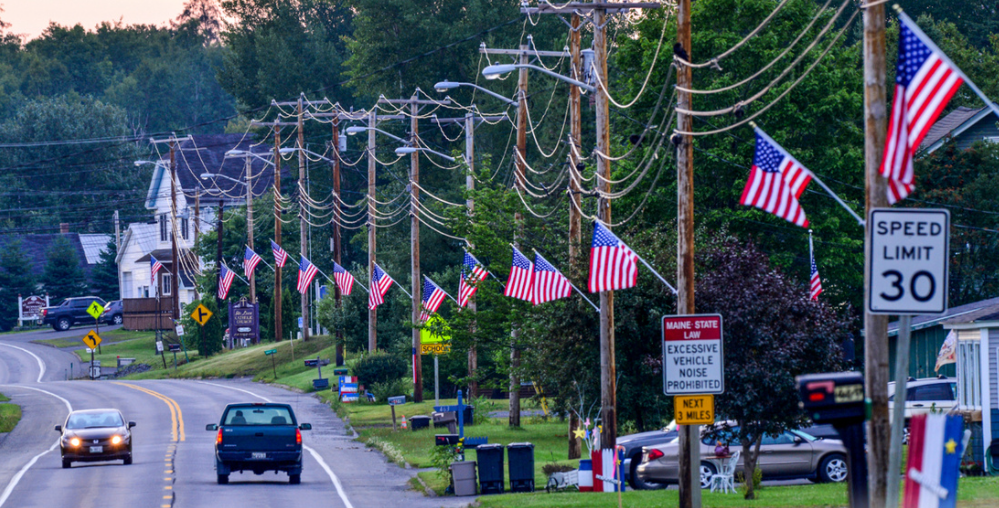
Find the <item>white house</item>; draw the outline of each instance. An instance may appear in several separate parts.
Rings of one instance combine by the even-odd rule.
[[[200,260],[191,253],[198,232],[214,228],[219,202],[225,207],[245,205],[246,187],[247,169],[251,171],[253,196],[258,197],[268,193],[274,183],[274,167],[264,160],[272,153],[268,146],[254,146],[253,140],[238,134],[193,136],[180,141],[175,152],[176,176],[176,222],[172,224],[171,206],[172,202],[169,155],[165,154],[156,164],[150,182],[145,205],[152,213],[149,222],[128,224],[117,258],[122,298],[148,298],[158,295],[170,295],[172,278],[177,273],[180,304],[190,303],[196,296],[192,277],[209,267],[214,272],[214,260]],[[155,283],[151,280],[151,257],[155,257],[166,269]],[[253,151],[263,158],[251,157],[248,169],[245,158],[225,157],[232,150]],[[177,238],[179,263],[173,262],[172,241],[175,234]],[[201,178],[205,174],[223,176]],[[199,210],[194,210],[197,201]]]

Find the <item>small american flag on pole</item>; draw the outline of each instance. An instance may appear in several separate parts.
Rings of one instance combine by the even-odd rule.
[[[900,29],[895,88],[891,115],[880,173],[888,180],[887,194],[889,203],[893,204],[905,198],[914,188],[913,154],[951,98],[964,82],[963,74],[932,42],[906,14],[900,13]]]
[[[164,268],[161,262],[151,255],[150,257],[151,269],[151,285],[155,286],[156,276],[159,271]]]
[[[532,302],[536,305],[554,300],[568,297],[571,292],[571,286],[567,278],[544,258],[540,253],[535,252],[534,271],[532,285]]]
[[[334,263],[334,278],[343,295],[350,295],[351,293],[355,278],[345,269],[337,263]]]
[[[511,270],[504,294],[506,296],[515,298],[527,301],[531,301],[531,283],[533,275],[533,269],[531,261],[527,258],[515,247],[513,247],[513,258]]]
[[[819,296],[823,291],[819,274],[814,256],[813,244],[810,231],[809,241],[810,253],[810,300],[817,301]]]
[[[395,281],[389,276],[375,263],[371,281],[371,288],[369,292],[369,309],[373,310],[377,308],[380,304],[384,303],[384,295]]]
[[[271,240],[271,245],[272,249],[275,259],[275,263],[278,268],[283,268],[288,260],[288,256],[287,252],[283,250],[281,246]]]
[[[637,285],[637,257],[633,250],[616,237],[612,232],[599,222],[595,222],[591,250],[589,281],[589,289],[591,293],[629,288]]]
[[[422,308],[419,320],[424,322],[428,320],[432,314],[436,312],[446,297],[446,293],[439,286],[426,276],[424,276],[423,294],[422,301]]]
[[[302,294],[306,294],[313,280],[318,273],[318,268],[303,256],[302,255],[298,274],[297,287],[298,291]]]
[[[802,227],[808,227],[808,221],[799,203],[798,199],[811,180],[812,175],[807,169],[760,129],[756,128],[756,143],[754,159],[750,175],[740,199],[740,204],[757,207]]]
[[[229,270],[223,263],[220,267],[218,294],[219,300],[225,300],[230,290],[235,277],[235,273]]]
[[[488,273],[480,262],[473,256],[469,253],[465,251],[457,301],[460,308],[466,307],[469,301],[478,289],[478,283],[485,279]]]
[[[262,261],[261,257],[247,246],[244,255],[244,272],[247,279],[251,278],[257,265]]]

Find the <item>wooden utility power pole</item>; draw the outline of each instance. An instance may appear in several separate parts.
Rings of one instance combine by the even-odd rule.
[[[888,316],[867,313],[870,282],[868,275],[870,261],[869,250],[865,247],[865,286],[864,290],[865,306],[864,324],[865,336],[865,386],[866,396],[872,403],[871,418],[867,426],[867,438],[868,482],[871,508],[882,508],[886,506],[887,485],[888,477],[897,482],[897,473],[889,475],[887,471],[890,445],[890,430],[887,403],[887,385],[889,381],[889,347],[887,335]],[[863,48],[864,58],[864,100],[866,197],[865,208],[869,219],[872,208],[887,207],[886,182],[879,172],[887,132],[886,79],[885,5],[882,3],[865,8],[863,16],[864,30]],[[871,229],[866,227],[865,244],[870,245]]]
[[[575,85],[570,85],[569,107],[570,111],[570,142],[573,146],[569,151],[569,186],[571,203],[569,209],[569,244],[568,249],[570,270],[576,276],[575,269],[580,250],[581,236],[581,178],[578,172],[580,161],[576,152],[581,149],[581,89]],[[581,56],[580,17],[578,13],[574,13],[571,20],[570,47],[572,73],[571,77],[578,81],[584,81]],[[578,440],[571,438],[574,428],[570,430],[570,440],[577,443],[578,450]],[[573,421],[574,414],[569,421]]]
[[[305,189],[305,167],[304,136],[303,99],[300,95],[297,106],[298,149],[299,179],[299,194]],[[309,291],[305,291],[301,296],[302,341],[309,340]],[[300,252],[302,257],[306,257],[308,252],[307,233],[307,226],[306,219],[304,214],[300,214]]]
[[[172,258],[171,294],[173,303],[171,310],[172,319],[175,321],[179,319],[179,295],[178,295],[180,271],[181,265],[179,257],[177,242],[177,235],[178,229],[177,225],[176,176],[176,159],[175,155],[177,142],[174,136],[171,136],[171,140],[169,144],[170,150],[171,205],[171,232]]]
[[[518,155],[515,166],[515,188],[517,192],[523,193],[525,188],[526,170],[527,93],[528,83],[528,69],[522,66],[518,71],[517,143],[516,148]],[[511,341],[509,387],[509,415],[508,422],[511,427],[521,427],[520,378],[518,372],[521,356],[519,340],[520,330],[516,322],[511,325]],[[519,250],[519,240],[523,235],[523,228],[524,216],[518,207],[514,217],[516,228],[514,244]],[[524,65],[529,63],[527,52],[529,48],[527,45],[520,45],[519,64]]]
[[[274,185],[274,212],[275,216],[274,231],[274,241],[279,247],[281,244],[282,231],[281,206],[278,198],[281,194],[281,166],[282,158],[280,152],[280,126],[273,125],[274,143],[275,174]],[[282,301],[282,268],[275,263],[274,274],[273,330],[275,342],[281,341],[283,336]]]
[[[371,281],[374,274],[376,261],[376,223],[377,219],[375,214],[376,208],[376,163],[375,156],[376,144],[375,133],[377,113],[377,108],[372,108],[369,115],[367,133],[368,137],[367,150],[368,209],[369,213],[368,230],[368,267],[369,281]],[[377,308],[369,308],[368,331],[368,353],[374,353],[377,349]],[[370,291],[376,291],[374,284],[370,285]]]
[[[254,226],[252,202],[253,197],[252,192],[252,169],[251,152],[249,149],[245,157],[246,185],[247,228],[247,235],[248,245],[252,251],[254,247]],[[250,292],[250,301],[255,304],[257,303],[255,285],[255,270],[250,276],[249,280]]]
[[[422,285],[420,277],[420,224],[418,216],[419,196],[419,151],[414,151],[411,155],[410,184],[411,196],[411,245],[412,323],[418,323],[422,304]],[[413,327],[412,332],[412,341],[414,368],[414,402],[423,402],[423,391],[421,341],[421,328]],[[419,126],[419,106],[417,97],[414,93],[411,99],[411,118],[410,137],[413,148],[419,148],[418,132]]]
[[[332,119],[332,147],[334,154],[332,162],[334,205],[333,238],[333,255],[334,261],[342,266],[341,249],[341,238],[340,221],[342,220],[340,210],[341,189],[340,174],[340,159],[339,116]],[[343,365],[344,354],[343,333],[342,328],[337,328],[335,332],[336,342],[335,363],[338,367]],[[342,307],[342,294],[338,284],[333,284],[334,288],[335,306],[339,312]]]
[[[223,224],[224,200],[220,197],[218,205],[216,229],[217,239],[216,268],[221,273],[222,261],[223,231]],[[221,281],[219,277],[216,277],[216,287],[215,296],[218,310],[221,310],[223,302],[219,295],[220,295],[220,289]]]

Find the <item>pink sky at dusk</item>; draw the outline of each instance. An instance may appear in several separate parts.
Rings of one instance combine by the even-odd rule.
[[[93,30],[101,21],[116,22],[121,19],[125,24],[150,24],[162,26],[179,15],[186,0],[0,0],[4,12],[0,14],[0,18],[11,25],[9,29],[13,34],[26,35],[28,39],[36,38],[52,22],[66,26],[81,24],[86,30]]]

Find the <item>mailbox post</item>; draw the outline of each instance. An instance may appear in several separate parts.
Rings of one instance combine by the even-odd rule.
[[[392,415],[393,429],[394,433],[397,429],[396,424],[396,417],[395,406],[405,404],[406,400],[406,396],[404,395],[402,396],[394,396],[388,398],[388,403],[390,406]]]

